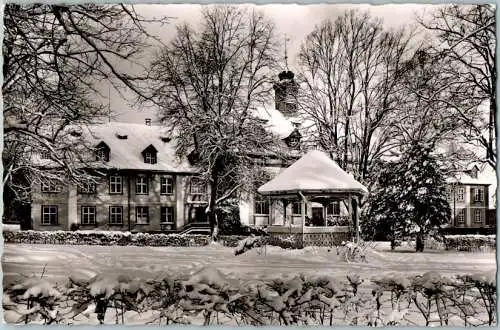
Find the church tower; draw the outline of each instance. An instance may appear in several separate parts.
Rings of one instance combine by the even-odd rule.
[[[283,114],[287,118],[292,117],[297,115],[298,108],[297,101],[298,92],[299,88],[298,83],[294,79],[294,73],[291,71],[283,71],[278,75],[279,81],[275,83],[273,87],[275,92],[275,108]]]

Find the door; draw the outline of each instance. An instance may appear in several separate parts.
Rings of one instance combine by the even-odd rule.
[[[312,226],[324,226],[323,209],[322,207],[313,207],[312,210]]]
[[[205,213],[206,207],[196,207],[195,210],[194,222],[200,223],[204,223],[208,222],[206,212]]]

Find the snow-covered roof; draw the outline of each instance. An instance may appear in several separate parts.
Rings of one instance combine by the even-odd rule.
[[[284,116],[280,111],[270,106],[265,107],[259,107],[255,109],[255,115],[259,118],[268,122],[264,126],[273,134],[277,136],[281,139],[285,139],[287,137],[293,132],[295,128],[293,124],[293,119],[289,119]]]
[[[277,176],[259,188],[257,192],[267,195],[273,195],[302,192],[348,192],[364,194],[368,191],[366,187],[354,179],[354,177],[343,170],[322,151],[314,150],[307,153]]]
[[[106,124],[94,125],[89,127],[91,138],[96,145],[103,141],[110,148],[109,161],[102,164],[107,168],[122,169],[146,170],[172,172],[182,172],[195,173],[196,169],[184,158],[180,158],[176,155],[175,140],[161,140],[166,136],[163,127],[159,126],[140,124],[111,122]],[[156,164],[151,164],[145,163],[142,152],[151,145],[158,151]],[[117,135],[127,136],[127,139],[120,139]]]
[[[459,172],[452,176],[447,177],[446,180],[447,183],[457,183],[469,185],[491,185],[496,184],[496,175],[492,175],[489,173],[478,173],[477,179],[471,176],[465,172]]]

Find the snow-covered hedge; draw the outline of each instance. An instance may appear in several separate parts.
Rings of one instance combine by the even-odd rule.
[[[153,246],[171,246],[175,247],[198,246],[203,246],[210,243],[210,237],[206,235],[155,234],[122,232],[118,231],[18,231],[17,232],[7,231],[3,231],[4,241],[8,243],[43,244],[93,245],[101,245],[108,246],[112,245]],[[265,236],[261,242],[266,245],[278,246],[284,248],[300,248],[301,246],[296,241],[278,237]],[[234,247],[238,246],[239,241],[245,238],[245,236],[220,236],[219,241],[223,246]]]
[[[181,247],[188,246],[203,246],[209,244],[211,237],[204,235],[157,234],[136,233],[113,231],[21,231],[17,232],[3,232],[4,240],[7,243],[44,244],[94,245],[122,245],[145,246],[177,246]],[[235,246],[242,237],[237,237],[225,236],[220,238],[224,245]]]
[[[473,251],[494,250],[496,247],[496,235],[450,235],[445,237],[445,245],[447,250],[469,251]]]
[[[104,273],[89,279],[78,279],[70,278],[66,286],[54,285],[39,277],[23,278],[18,282],[4,288],[4,318],[8,323],[28,324],[32,323],[43,324],[150,324],[154,325],[183,324],[206,325],[293,325],[298,326],[315,325],[332,326],[337,325],[382,326],[406,325],[447,326],[494,325],[496,321],[496,279],[495,272],[449,276],[431,272],[416,276],[392,274],[365,279],[354,273],[346,274],[344,280],[327,275],[290,274],[273,278],[246,280],[226,276],[217,269],[206,267],[193,274],[184,274],[163,272],[137,275],[132,274]]]

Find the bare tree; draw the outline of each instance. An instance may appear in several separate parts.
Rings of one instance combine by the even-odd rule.
[[[35,4],[27,5],[9,4],[4,7],[3,78],[2,92],[4,100],[3,113],[4,118],[3,185],[21,197],[29,198],[30,184],[48,179],[67,180],[79,183],[92,177],[82,167],[85,160],[80,156],[93,147],[85,145],[83,135],[87,124],[100,121],[109,111],[99,102],[99,83],[106,79],[117,88],[128,88],[140,94],[141,90],[136,83],[137,79],[118,66],[126,63],[137,66],[135,58],[147,45],[147,31],[142,27],[146,20],[139,16],[132,7],[120,5],[55,5]]]
[[[462,130],[462,134],[465,141],[480,145],[487,152],[483,159],[491,166],[496,169],[496,138],[497,134],[496,117],[496,42],[495,19],[495,6],[490,4],[480,5],[451,5],[439,8],[433,14],[432,18],[425,20],[420,18],[420,23],[431,32],[437,35],[431,54],[436,57],[444,58],[449,79],[447,89],[448,93],[438,101],[445,102],[448,108],[452,110],[457,120],[461,122],[466,129]]]
[[[311,133],[321,148],[329,152],[331,157],[337,160],[345,170],[351,162],[351,168],[360,179],[364,179],[369,172],[371,164],[379,159],[382,155],[395,146],[395,142],[392,138],[390,121],[398,107],[398,95],[401,87],[398,83],[400,66],[408,57],[412,35],[404,31],[385,31],[381,21],[370,17],[367,13],[360,13],[356,11],[348,11],[334,21],[328,20],[316,28],[307,38],[301,49],[299,57],[303,83],[306,87],[301,98],[301,106],[307,117],[312,123]]]
[[[209,199],[206,211],[211,227],[212,237],[216,240],[218,232],[217,207],[227,199],[236,196],[251,185],[255,168],[252,156],[273,151],[272,147],[274,139],[263,127],[262,123],[255,115],[253,110],[268,99],[272,85],[267,75],[275,63],[274,52],[275,48],[273,24],[259,12],[249,12],[230,6],[215,6],[203,9],[201,25],[196,30],[187,24],[178,26],[177,35],[171,44],[165,48],[151,66],[152,90],[151,99],[159,106],[163,123],[169,128],[177,141],[178,153],[187,156],[199,166],[201,173],[200,177],[209,187]]]

